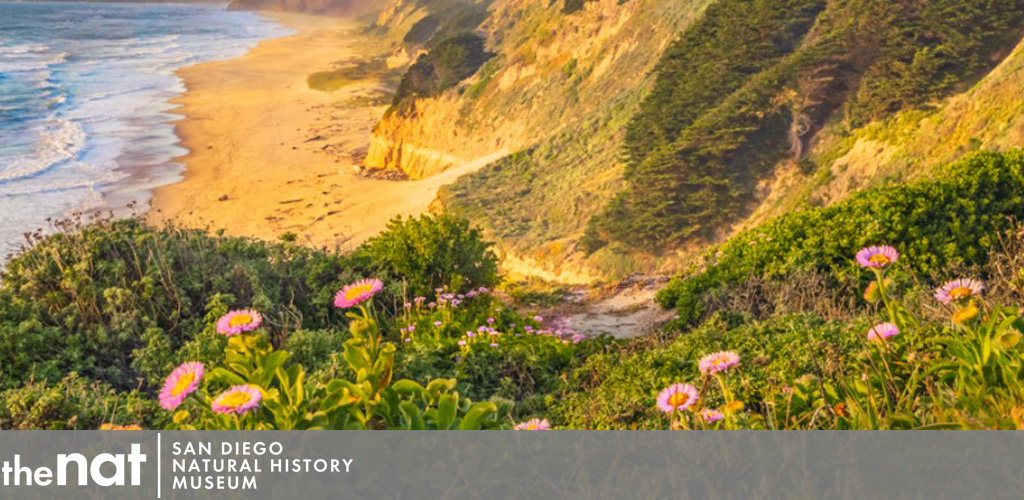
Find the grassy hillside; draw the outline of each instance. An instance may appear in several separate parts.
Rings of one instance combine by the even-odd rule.
[[[802,158],[807,145],[828,122],[841,122],[852,129],[890,116],[897,111],[922,107],[993,66],[992,60],[1017,43],[1024,4],[1017,2],[871,2],[782,1],[756,2],[720,1],[668,51],[658,67],[658,82],[631,123],[625,144],[627,186],[592,223],[588,243],[593,249],[609,241],[653,252],[695,238],[712,239],[722,236],[722,229],[750,214],[758,182],[770,176],[776,163],[787,157]]]
[[[1024,18],[1019,0],[966,2],[783,0],[720,0],[712,2],[495,0],[491,2],[397,2],[386,26],[402,34],[402,45],[429,50],[411,68],[388,116],[377,128],[367,163],[375,168],[400,168],[419,178],[501,150],[510,155],[441,189],[436,207],[478,223],[518,267],[557,279],[577,280],[589,276],[615,276],[662,267],[675,268],[700,249],[759,222],[806,205],[835,203],[857,190],[899,180],[983,147],[1013,147],[1014,74],[1010,60],[994,71],[1020,39]],[[957,123],[952,140],[943,141],[944,132]],[[430,51],[443,43],[458,50]]]
[[[496,0],[489,5],[486,20],[473,32],[486,39],[486,50],[493,55],[473,75],[446,91],[399,98],[390,115],[378,126],[368,162],[378,168],[402,168],[416,177],[430,175],[458,164],[453,158],[467,161],[499,151],[509,152],[511,156],[464,177],[440,193],[438,206],[472,220],[498,241],[501,250],[559,275],[561,266],[578,253],[577,243],[588,221],[621,186],[622,166],[618,160],[625,127],[652,79],[650,71],[677,32],[698,18],[709,1],[688,2],[598,0],[576,4],[530,0]],[[599,266],[623,272],[633,265],[610,251]],[[564,265],[566,276],[574,274],[578,265]],[[529,187],[516,179],[531,178]]]

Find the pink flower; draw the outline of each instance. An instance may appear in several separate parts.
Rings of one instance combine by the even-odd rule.
[[[256,310],[235,310],[226,314],[219,319],[217,325],[217,332],[226,335],[228,337],[257,329],[262,323],[263,318]]]
[[[708,373],[723,372],[739,364],[740,358],[738,354],[732,351],[722,351],[705,355],[699,362],[699,368],[701,372]]]
[[[980,281],[973,279],[958,279],[947,282],[936,290],[935,297],[938,301],[944,304],[948,304],[954,301],[958,301],[968,299],[979,294],[984,290],[984,286]]]
[[[539,419],[535,418],[529,420],[525,422],[520,423],[514,426],[515,430],[550,430],[550,422],[546,419]]]
[[[166,378],[165,383],[159,395],[160,404],[165,410],[170,411],[174,410],[182,403],[185,398],[197,389],[204,372],[204,364],[197,362],[189,362],[181,365],[172,371],[170,375]]]
[[[383,287],[382,281],[374,278],[361,280],[346,286],[336,294],[334,304],[337,308],[351,308],[371,298],[377,293],[381,291]]]
[[[867,339],[871,341],[878,340],[886,340],[899,334],[899,329],[895,324],[887,322],[885,323],[878,324],[869,329],[867,333]]]
[[[723,419],[724,415],[720,412],[716,410],[708,409],[704,409],[701,413],[706,423],[712,423]]]
[[[662,390],[657,399],[657,407],[668,414],[678,410],[681,411],[686,409],[698,400],[699,394],[696,388],[689,384],[674,384]]]
[[[213,400],[211,407],[214,412],[219,413],[228,413],[243,414],[251,410],[258,408],[262,399],[262,392],[260,388],[252,385],[241,385],[233,387],[222,393]]]
[[[858,262],[863,268],[882,269],[886,268],[898,260],[899,255],[895,248],[888,246],[870,246],[859,251],[856,256]]]

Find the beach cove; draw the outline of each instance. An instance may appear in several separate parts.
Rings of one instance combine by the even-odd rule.
[[[198,64],[178,71],[188,91],[172,102],[181,106],[174,111],[184,117],[177,123],[177,132],[189,153],[177,160],[186,165],[182,181],[156,189],[149,215],[150,221],[206,228],[234,236],[248,236],[273,240],[288,232],[298,236],[298,242],[317,247],[351,247],[378,233],[393,216],[425,213],[441,185],[452,182],[460,174],[483,165],[487,158],[421,181],[391,181],[358,176],[353,171],[368,147],[373,128],[386,111],[395,82],[369,76],[328,92],[310,89],[306,79],[312,73],[335,69],[342,65],[387,55],[383,42],[363,33],[366,26],[352,19],[268,12],[269,17],[298,32],[294,35],[263,41],[242,58]]]

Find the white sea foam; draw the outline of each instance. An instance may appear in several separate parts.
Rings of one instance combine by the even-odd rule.
[[[75,158],[84,148],[86,141],[85,132],[79,124],[65,120],[58,120],[51,125],[39,131],[39,138],[36,149],[30,153],[22,155],[11,160],[0,168],[0,183],[5,183],[37,175],[65,161]]]
[[[175,71],[183,66],[209,60],[237,57],[261,39],[291,32],[249,13],[225,12],[215,5],[151,4],[128,7],[111,4],[74,4],[73,10],[64,5],[34,4],[27,6],[0,3],[0,135],[0,231],[0,257],[22,233],[42,226],[47,217],[59,218],[69,212],[103,207],[103,194],[115,189],[131,193],[132,172],[161,172],[170,181],[180,168],[171,161],[182,152],[174,133],[168,100],[185,90]],[[39,27],[26,21],[39,14]],[[147,176],[139,181],[151,186],[154,180]]]

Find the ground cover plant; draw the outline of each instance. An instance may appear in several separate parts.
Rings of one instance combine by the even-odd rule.
[[[700,266],[672,281],[659,298],[679,313],[679,319],[648,335],[630,341],[590,336],[523,309],[512,297],[533,301],[534,295],[501,283],[494,254],[478,229],[447,215],[395,220],[386,231],[349,255],[303,248],[286,238],[274,244],[170,228],[155,229],[138,220],[98,220],[66,225],[51,236],[30,236],[28,247],[5,266],[0,287],[0,427],[62,429],[111,427],[289,429],[619,429],[822,429],[1017,428],[1020,424],[1024,281],[1024,228],[1009,217],[1020,208],[1022,152],[977,154],[954,165],[938,180],[878,188],[828,208],[807,208],[762,225],[714,249]]]
[[[207,366],[207,380],[218,390],[215,366],[250,356],[247,362],[272,378],[260,381],[267,390],[296,391],[297,383],[311,392],[301,399],[316,402],[314,395],[360,376],[360,367],[352,364],[350,341],[370,342],[384,350],[392,371],[384,378],[409,379],[398,386],[414,391],[417,401],[449,395],[463,405],[462,392],[480,402],[495,399],[488,426],[505,425],[513,425],[513,402],[534,396],[557,383],[559,370],[583,359],[575,354],[583,337],[543,327],[543,318],[521,317],[491,290],[498,282],[494,255],[477,228],[445,215],[394,220],[388,230],[348,255],[295,246],[290,236],[277,243],[207,235],[204,231],[151,227],[137,219],[62,222],[52,236],[31,235],[24,250],[4,267],[0,292],[0,341],[4,347],[0,367],[0,428],[96,428],[104,422],[153,428],[165,425],[174,415],[155,406],[157,396],[176,367]],[[343,285],[371,275],[382,277],[387,285],[374,292],[373,315],[356,321],[332,304]],[[259,333],[228,339],[223,319],[233,308],[258,319]],[[273,427],[398,424],[400,409],[385,419],[296,421],[261,423]],[[509,347],[490,351],[460,344],[471,327],[474,332],[487,325],[489,342]],[[192,426],[213,426],[222,420],[202,420],[197,413]]]

